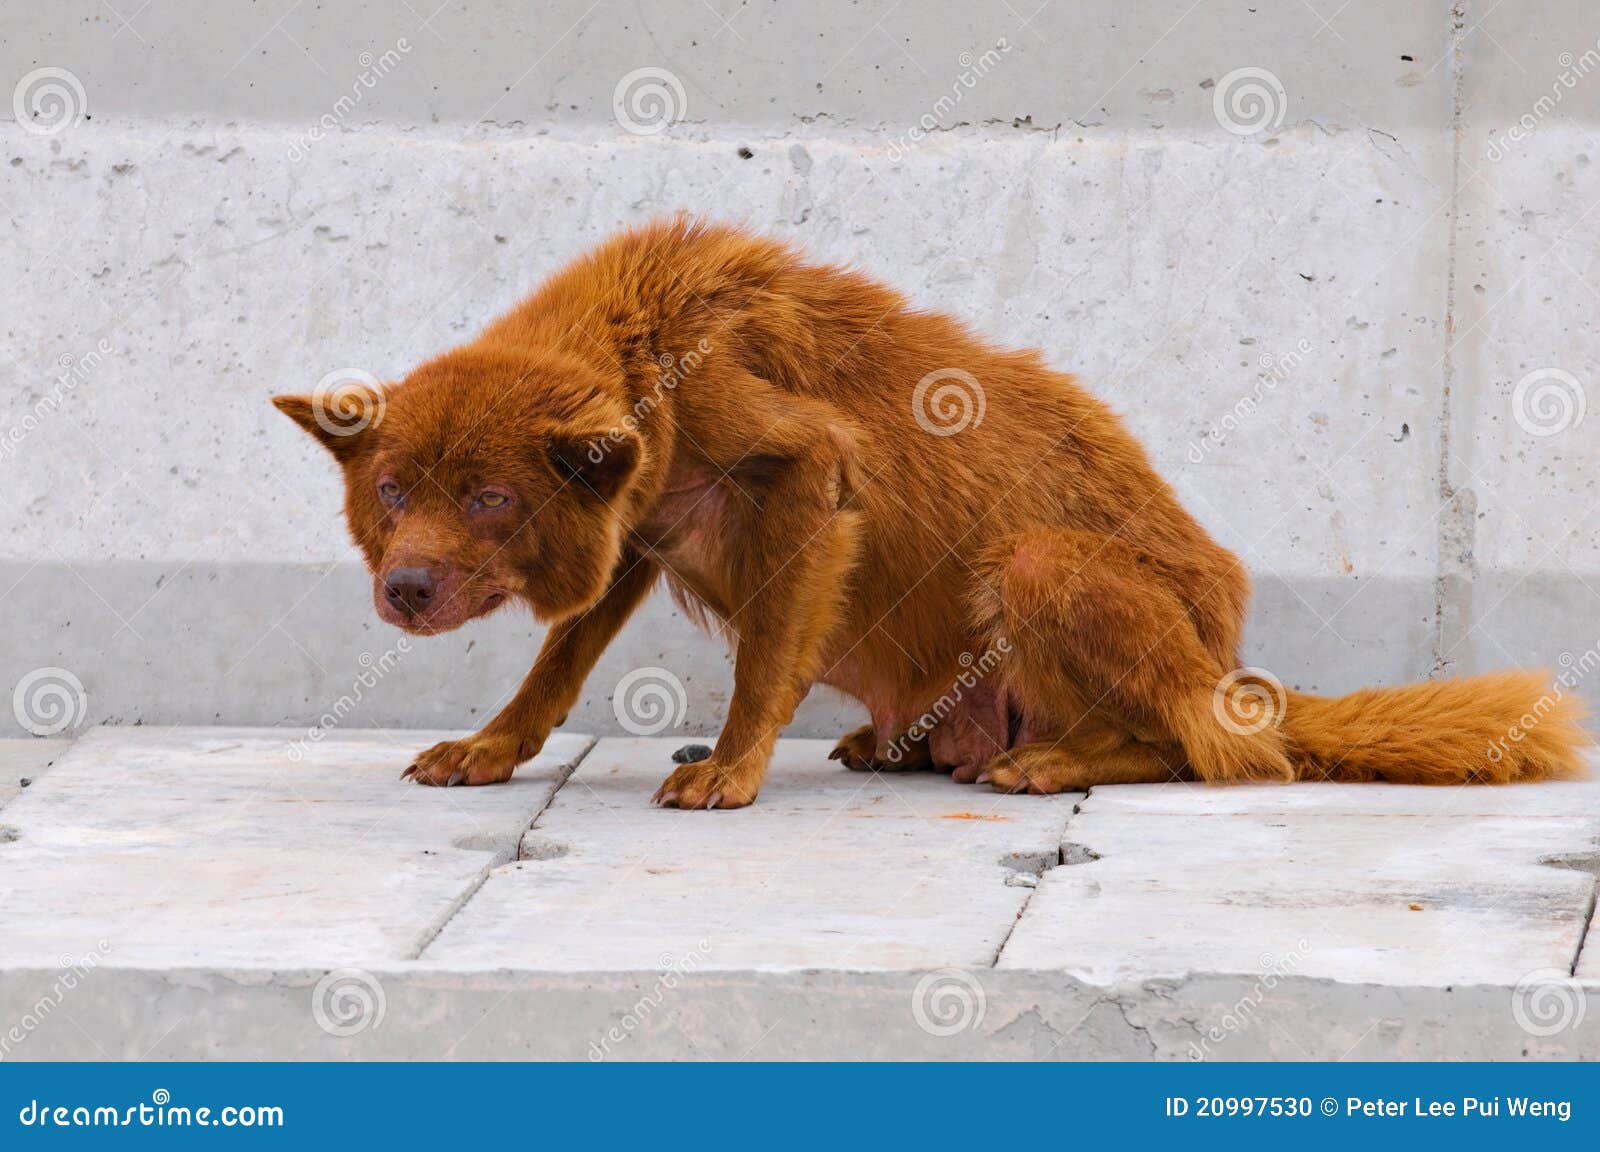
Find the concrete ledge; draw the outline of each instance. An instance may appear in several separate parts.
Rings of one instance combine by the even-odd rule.
[[[345,970],[147,970],[107,968],[94,972],[5,1055],[11,1059],[603,1060],[982,1059],[1435,1060],[1600,1059],[1600,983],[1557,989],[1556,1015],[1543,1025],[1528,1015],[1529,992],[1505,986],[1396,987],[1287,976],[1264,985],[1260,976],[1211,974],[1106,987],[1059,972],[944,969],[874,972],[668,973],[364,970],[358,981]],[[25,1020],[62,983],[59,970],[0,970],[0,1020]],[[341,985],[348,1000],[382,1005],[382,1011],[353,1007],[347,1036],[321,1026]],[[1546,1036],[1528,1032],[1521,1019],[1541,1028],[1568,1021]]]
[[[1589,781],[1487,790],[1325,785],[1212,789],[1176,785],[1100,788],[1085,797],[1004,797],[931,773],[855,774],[825,760],[826,741],[783,741],[759,803],[739,812],[683,813],[647,805],[678,740],[557,738],[509,787],[423,790],[396,779],[409,756],[441,733],[333,732],[309,749],[283,730],[101,730],[91,733],[0,814],[0,1056],[11,1058],[914,1058],[1431,1059],[1600,1058],[1600,971],[1584,945],[1594,907],[1600,783]]]

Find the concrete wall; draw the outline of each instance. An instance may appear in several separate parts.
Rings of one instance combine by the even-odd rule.
[[[0,279],[0,688],[43,668],[70,671],[69,720],[304,724],[346,698],[355,723],[402,726],[477,724],[516,686],[538,639],[530,619],[505,617],[406,650],[372,615],[365,578],[342,528],[333,466],[265,400],[353,366],[385,378],[468,336],[572,254],[622,225],[683,207],[753,223],[829,258],[851,259],[1009,342],[1040,346],[1125,413],[1204,523],[1248,560],[1258,580],[1248,656],[1301,688],[1331,690],[1510,663],[1590,666],[1600,634],[1599,416],[1575,420],[1600,365],[1593,315],[1600,298],[1600,11],[1574,0],[1319,4],[1154,0],[1128,5],[971,3],[496,2],[452,5],[159,0],[142,7],[75,0],[0,13],[0,80],[17,88],[0,133],[7,275]],[[593,678],[573,725],[615,732],[611,690],[629,668],[662,665],[685,684],[687,732],[716,730],[731,681],[727,658],[660,599],[628,631]],[[858,710],[819,690],[797,718],[796,733],[831,735]]]

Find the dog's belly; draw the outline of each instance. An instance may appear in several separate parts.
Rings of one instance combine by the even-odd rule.
[[[1011,747],[1016,726],[1012,701],[1006,692],[998,665],[976,661],[971,664],[953,663],[950,674],[934,687],[907,684],[895,658],[904,663],[905,657],[897,651],[875,652],[864,642],[852,656],[827,667],[821,681],[863,703],[871,716],[879,759],[887,759],[890,746],[902,741],[912,729],[927,737],[929,754],[936,766],[968,781],[975,779],[984,764]]]

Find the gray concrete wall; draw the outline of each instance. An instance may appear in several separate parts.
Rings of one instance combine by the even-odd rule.
[[[8,275],[0,279],[0,689],[47,668],[70,672],[68,715],[75,723],[306,723],[344,699],[361,725],[475,725],[513,690],[538,640],[532,621],[508,616],[405,649],[373,616],[357,559],[341,528],[334,468],[265,399],[351,367],[387,377],[471,334],[568,257],[619,226],[682,207],[749,222],[829,258],[852,260],[1008,342],[1042,347],[1126,415],[1202,521],[1250,562],[1258,587],[1247,656],[1303,688],[1328,690],[1511,663],[1590,668],[1600,639],[1596,419],[1576,420],[1600,365],[1592,318],[1600,298],[1600,11],[1575,1],[1321,5],[1158,0],[1132,5],[970,3],[544,3],[299,5],[158,0],[148,5],[11,5],[0,18],[0,185]],[[731,680],[727,658],[660,599],[630,628],[593,678],[574,725],[615,732],[611,690],[630,668],[664,666],[685,684],[685,732],[716,730]],[[796,719],[797,734],[831,734],[857,710],[819,691]]]

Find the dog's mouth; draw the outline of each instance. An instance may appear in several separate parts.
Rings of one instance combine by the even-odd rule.
[[[425,636],[437,635],[453,631],[471,620],[487,615],[504,604],[509,598],[509,593],[496,590],[470,597],[463,592],[445,598],[433,609],[421,613],[408,611],[392,602],[385,594],[381,585],[375,591],[374,599],[377,613],[382,620],[412,635]]]

